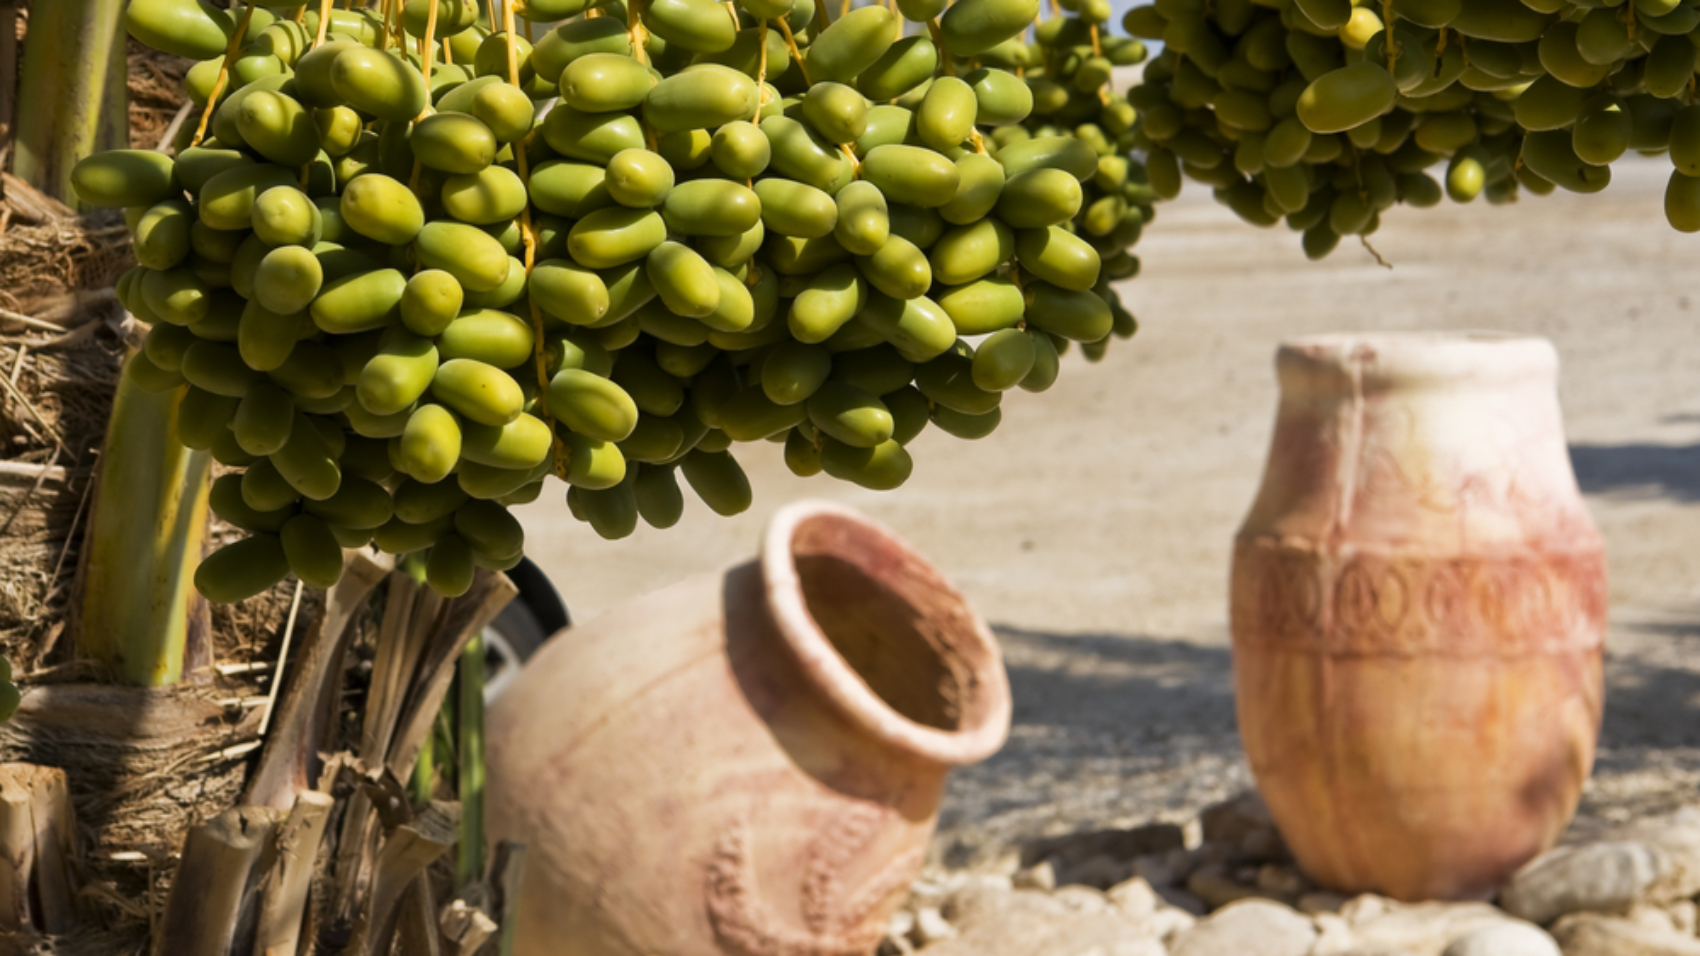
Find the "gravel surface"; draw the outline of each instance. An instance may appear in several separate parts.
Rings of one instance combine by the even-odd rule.
[[[1225,599],[1231,537],[1259,481],[1275,406],[1272,352],[1283,338],[1328,331],[1489,328],[1551,337],[1564,360],[1560,389],[1578,475],[1607,540],[1612,576],[1607,710],[1600,755],[1577,831],[1688,803],[1700,782],[1700,656],[1689,650],[1700,638],[1700,356],[1693,327],[1700,318],[1700,238],[1670,231],[1661,212],[1667,161],[1618,164],[1618,181],[1602,195],[1530,197],[1512,207],[1456,206],[1392,212],[1373,242],[1392,270],[1349,243],[1323,263],[1307,263],[1292,232],[1247,227],[1197,190],[1162,208],[1139,248],[1146,268],[1124,293],[1145,327],[1096,366],[1070,355],[1061,382],[1044,396],[1011,395],[999,433],[971,444],[931,432],[913,445],[918,469],[905,489],[883,494],[788,474],[774,445],[741,452],[758,500],[751,513],[724,520],[693,501],[679,527],[607,544],[570,518],[558,492],[522,511],[532,555],[551,573],[580,620],[667,583],[752,556],[765,518],[782,502],[809,495],[846,501],[893,527],[945,569],[1000,631],[1016,694],[1016,724],[1001,755],[953,776],[936,847],[946,863],[988,862],[1002,844],[1045,833],[1157,819],[1177,820],[1250,784],[1235,734]]]

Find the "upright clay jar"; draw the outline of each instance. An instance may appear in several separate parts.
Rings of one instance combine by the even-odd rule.
[[[1277,354],[1280,406],[1263,484],[1235,542],[1231,610],[1238,717],[1242,740],[1260,789],[1301,868],[1324,885],[1349,892],[1372,891],[1407,900],[1487,898],[1523,863],[1553,844],[1572,816],[1593,759],[1602,709],[1602,651],[1606,625],[1605,562],[1601,538],[1583,503],[1570,463],[1556,394],[1557,354],[1546,340],[1484,335],[1406,335],[1312,337],[1287,344]]]

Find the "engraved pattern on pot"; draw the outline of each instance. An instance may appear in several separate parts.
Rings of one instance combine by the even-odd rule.
[[[794,929],[795,920],[783,919],[761,895],[749,820],[743,813],[735,817],[715,846],[705,876],[706,905],[717,936],[733,952],[747,956],[864,956],[878,946],[885,926],[874,917],[883,902],[907,889],[919,875],[925,855],[919,847],[899,855],[857,886],[846,886],[845,874],[877,841],[893,813],[888,808],[865,802],[839,812],[807,848],[801,888],[801,921],[807,929]]]
[[[1603,555],[1596,551],[1542,555],[1538,558],[1470,556],[1435,559],[1358,553],[1333,559],[1308,547],[1242,540],[1237,544],[1232,611],[1241,639],[1277,649],[1349,655],[1408,655],[1436,653],[1462,657],[1481,656],[1506,657],[1600,647],[1603,643],[1606,602]]]

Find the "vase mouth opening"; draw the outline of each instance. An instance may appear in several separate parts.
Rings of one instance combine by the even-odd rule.
[[[761,561],[767,599],[781,637],[797,658],[808,680],[841,714],[885,744],[948,766],[975,763],[998,751],[1007,736],[1011,709],[1010,692],[998,645],[988,626],[944,575],[891,532],[850,508],[826,502],[805,501],[782,508],[767,527]]]
[[[1284,384],[1296,386],[1306,382],[1348,380],[1362,387],[1404,387],[1447,384],[1465,380],[1481,384],[1503,385],[1555,381],[1558,369],[1558,354],[1549,340],[1540,337],[1490,330],[1450,330],[1320,334],[1287,340],[1278,348],[1276,365]]]

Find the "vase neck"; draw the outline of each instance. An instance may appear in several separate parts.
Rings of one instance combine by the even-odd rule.
[[[1284,344],[1277,357],[1281,399],[1264,482],[1242,533],[1345,542],[1379,549],[1460,552],[1538,544],[1544,548],[1563,548],[1568,538],[1590,547],[1598,542],[1571,469],[1556,392],[1557,355],[1546,340],[1478,336],[1382,335],[1321,337]]]

